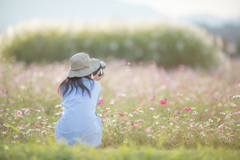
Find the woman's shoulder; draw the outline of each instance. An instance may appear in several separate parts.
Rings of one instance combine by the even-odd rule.
[[[85,81],[89,81],[88,82],[92,81],[94,84],[95,85],[101,88],[101,86],[100,82],[94,80],[90,80],[87,78],[83,77],[82,79]]]
[[[96,84],[101,87],[101,86],[100,82],[94,80],[95,84]]]

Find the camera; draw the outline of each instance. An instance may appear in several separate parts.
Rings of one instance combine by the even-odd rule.
[[[100,66],[93,74],[94,77],[100,69],[100,74],[97,76],[102,76],[103,75],[103,71],[106,67],[106,64],[102,61],[100,61]]]

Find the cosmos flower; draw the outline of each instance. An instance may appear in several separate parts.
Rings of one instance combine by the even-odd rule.
[[[16,114],[17,112],[17,115],[22,115],[22,112],[19,110],[17,110]]]
[[[104,102],[102,98],[100,101],[99,99],[98,105],[103,103]]]
[[[164,105],[167,104],[167,99],[163,100],[161,100],[160,103]]]
[[[190,111],[192,110],[187,107],[184,107],[183,110],[191,112]]]
[[[134,124],[131,128],[133,129],[134,128],[140,128],[140,125],[138,124]]]
[[[149,127],[144,130],[146,132],[150,132],[151,130],[151,128]]]
[[[153,95],[155,96],[148,101],[153,101],[156,97],[156,95]]]

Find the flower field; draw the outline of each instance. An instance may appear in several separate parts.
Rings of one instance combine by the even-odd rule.
[[[98,116],[102,118],[103,132],[102,144],[96,148],[105,152],[120,148],[134,145],[138,148],[150,146],[154,155],[157,150],[173,150],[184,147],[187,155],[190,150],[199,148],[199,146],[206,147],[211,147],[216,150],[220,148],[231,149],[228,155],[239,157],[233,150],[239,149],[240,145],[240,76],[239,72],[240,64],[240,60],[231,60],[231,70],[227,72],[223,70],[208,71],[204,70],[194,70],[183,65],[171,70],[166,70],[161,67],[157,67],[154,62],[144,63],[140,61],[130,63],[123,59],[109,61],[105,70],[105,77],[100,81],[102,88],[101,96],[97,109]],[[42,146],[49,146],[53,145],[57,148],[54,135],[54,125],[63,113],[60,96],[57,93],[57,87],[64,78],[69,68],[68,61],[57,62],[48,65],[31,63],[29,66],[25,66],[23,62],[7,61],[1,58],[0,67],[0,111],[1,149],[10,151],[12,146],[17,153],[17,145],[32,144]],[[122,149],[121,154],[128,153]],[[205,149],[204,152],[212,152]],[[1,155],[6,153],[1,151]],[[197,153],[192,150],[192,154]],[[171,154],[171,151],[165,151]],[[65,148],[64,151],[69,150]]]

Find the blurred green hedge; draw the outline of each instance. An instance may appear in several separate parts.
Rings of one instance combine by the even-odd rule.
[[[98,30],[93,30],[86,28],[73,32],[71,30],[63,32],[56,28],[40,29],[34,32],[24,30],[21,34],[17,34],[12,38],[7,38],[7,36],[3,39],[4,43],[1,50],[2,57],[9,58],[13,56],[18,60],[23,60],[28,64],[34,61],[50,63],[54,61],[59,61],[70,58],[73,55],[80,52],[87,52],[91,57],[98,58],[103,58],[111,56],[129,61],[142,61],[144,62],[154,60],[158,66],[162,66],[166,68],[171,68],[183,64],[191,67],[214,68],[223,65],[227,62],[227,58],[222,51],[221,40],[217,39],[217,40],[202,29],[195,26],[186,25],[184,26],[173,25],[166,23],[157,25],[153,25],[150,27],[135,27],[135,29],[128,27],[118,27],[118,29]]]

